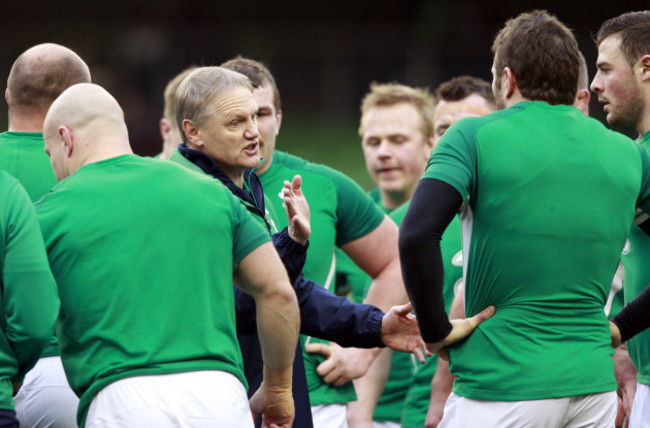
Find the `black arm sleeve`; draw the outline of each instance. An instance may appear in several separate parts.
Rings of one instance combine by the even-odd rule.
[[[448,335],[452,328],[444,308],[443,291],[444,272],[440,244],[442,234],[461,207],[463,199],[456,189],[447,183],[433,179],[425,179],[420,181],[412,199],[406,215],[400,226],[399,249],[403,280],[416,313],[422,337],[428,343],[440,341]]]
[[[290,281],[292,284],[296,281],[304,266],[306,259],[306,255],[309,244],[309,240],[304,246],[296,242],[289,236],[287,226],[283,230],[272,235],[272,241],[288,273]]]
[[[650,285],[642,293],[629,303],[615,316],[611,320],[620,330],[622,341],[624,342],[641,332],[650,326]]]

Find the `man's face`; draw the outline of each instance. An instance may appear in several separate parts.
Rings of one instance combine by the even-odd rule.
[[[256,117],[257,105],[251,91],[247,87],[239,86],[216,97],[212,103],[213,113],[208,117],[203,125],[198,127],[198,133],[196,140],[192,142],[192,148],[202,151],[216,161],[232,179],[231,172],[236,171],[241,174],[245,169],[255,167],[260,161],[257,121]]]
[[[373,180],[383,192],[405,192],[410,197],[425,169],[428,158],[433,147],[432,139],[425,139],[420,126],[420,116],[417,110],[413,105],[406,103],[401,103],[391,106],[372,107],[363,115],[361,123],[362,134],[362,146],[368,172]]]
[[[620,49],[620,36],[616,34],[603,39],[598,47],[597,72],[591,84],[590,89],[597,94],[599,102],[603,104],[607,122],[611,125],[636,126],[641,120],[643,105],[640,88],[634,69],[629,63]]]
[[[281,112],[276,111],[274,104],[274,96],[273,91],[270,85],[263,85],[253,90],[253,95],[258,106],[258,112],[257,121],[259,133],[259,137],[260,155],[265,161],[256,172],[261,173],[265,172],[271,164],[272,158],[276,143],[276,138],[279,132],[281,123]]]
[[[436,106],[434,113],[434,142],[436,143],[444,133],[452,124],[460,119],[467,117],[472,117],[481,116],[493,112],[493,109],[485,98],[477,94],[471,94],[471,95],[459,101],[450,101],[440,100]]]

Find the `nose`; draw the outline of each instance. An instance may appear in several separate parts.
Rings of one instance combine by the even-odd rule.
[[[386,158],[391,156],[390,144],[387,139],[382,139],[377,148],[377,153],[380,158]]]
[[[603,89],[602,84],[600,77],[600,72],[597,72],[592,81],[590,86],[590,90],[593,92],[597,93],[602,92]]]
[[[255,139],[259,137],[259,131],[256,123],[255,122],[251,122],[245,131],[244,136],[248,139]]]

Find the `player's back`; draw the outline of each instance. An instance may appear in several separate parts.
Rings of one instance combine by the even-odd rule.
[[[465,342],[452,351],[452,370],[460,374],[454,390],[470,398],[497,400],[529,400],[601,392],[615,389],[609,342],[609,331],[603,308],[624,241],[631,223],[642,186],[644,162],[640,151],[630,139],[606,129],[597,121],[587,118],[571,106],[552,106],[542,102],[525,102],[495,114],[461,122],[440,144],[441,157],[435,153],[431,164],[444,162],[452,143],[463,145],[469,154],[465,169],[470,178],[467,190],[469,202],[462,215],[467,269],[465,281],[467,314],[472,315],[492,303],[498,308],[495,316],[483,325]]]
[[[236,340],[232,282],[232,268],[240,260],[233,248],[236,234],[239,210],[249,216],[229,191],[218,182],[168,162],[125,155],[83,166],[57,186],[38,204],[37,209],[52,269],[59,286],[62,303],[61,320],[62,330],[58,330],[61,352],[70,383],[77,393],[84,393],[80,406],[84,406],[100,388],[117,379],[137,375],[203,370],[222,370],[230,372],[243,379],[240,356]],[[265,239],[269,236],[262,230]]]

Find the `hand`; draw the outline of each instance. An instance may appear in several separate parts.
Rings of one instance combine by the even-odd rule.
[[[394,306],[386,313],[382,319],[381,326],[381,334],[384,344],[388,347],[394,350],[414,354],[423,365],[425,362],[424,353],[431,357],[430,351],[426,350],[424,342],[420,335],[420,333],[415,316],[411,314],[412,308],[412,304],[409,302],[404,305]]]
[[[610,327],[611,339],[611,343],[613,348],[616,348],[622,344],[622,340],[620,331],[617,325],[610,321],[609,323]]]
[[[13,388],[13,396],[15,397],[16,395],[19,391],[23,384],[23,382],[17,382],[19,383],[14,383],[12,384]]]
[[[484,321],[490,318],[495,312],[495,306],[489,306],[471,318],[450,320],[452,327],[452,331],[441,341],[433,343],[427,343],[426,347],[430,352],[434,353],[444,360],[448,362],[449,356],[445,346],[455,343],[467,337]]]
[[[615,428],[628,428],[628,420],[624,410],[624,407],[622,401],[619,396],[617,403],[617,412],[615,420]]]
[[[307,201],[302,192],[301,188],[302,180],[300,175],[295,175],[291,183],[285,180],[282,192],[284,199],[284,207],[287,215],[289,236],[295,241],[303,245],[306,243],[311,233],[310,220],[310,211]]]
[[[261,412],[263,416],[262,428],[291,428],[295,414],[292,394],[291,389],[279,391],[270,391],[267,387],[263,381],[262,384],[249,401],[250,406],[254,422]]]
[[[425,420],[425,428],[437,428],[442,419],[444,413],[444,409],[445,401],[441,403],[436,401],[430,401]]]
[[[449,362],[438,359],[435,372],[431,382],[431,391],[429,404],[425,420],[425,428],[437,428],[443,417],[446,403],[452,390],[455,377],[450,373]]]
[[[616,381],[617,381],[618,388],[617,392],[621,400],[623,409],[625,416],[629,419],[636,391],[637,383],[636,379],[637,375],[637,371],[634,366],[628,354],[627,350],[622,347],[618,347],[613,357],[614,363]]]
[[[310,353],[319,353],[328,358],[317,367],[317,373],[323,378],[324,382],[333,384],[335,386],[341,386],[350,381],[365,375],[370,366],[378,353],[378,348],[369,349],[349,348],[343,348],[334,343],[325,344],[321,343],[310,343],[305,346],[305,350]]]

